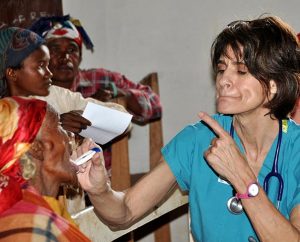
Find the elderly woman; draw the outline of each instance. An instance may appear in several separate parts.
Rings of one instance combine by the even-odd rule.
[[[185,128],[170,141],[162,150],[161,163],[152,171],[133,187],[123,192],[112,191],[103,173],[103,167],[99,160],[93,159],[88,165],[85,172],[78,174],[79,181],[88,194],[102,220],[113,227],[130,224],[156,205],[176,183],[189,194],[189,203],[191,214],[191,225],[192,233],[196,241],[281,241],[300,241],[300,127],[287,118],[294,106],[299,95],[300,51],[296,35],[288,25],[278,18],[270,16],[249,21],[235,21],[228,25],[217,37],[212,46],[212,61],[216,82],[216,101],[218,114],[210,116],[203,112],[199,114],[201,121]]]
[[[67,134],[60,125],[57,113],[43,101],[30,99],[26,99],[19,97],[13,97],[11,98],[5,98],[0,100],[0,202],[0,238],[6,241],[51,241],[89,241],[78,229],[67,213],[61,209],[56,199],[59,187],[62,183],[73,184],[77,184],[76,169],[70,161],[70,149],[69,138]]]

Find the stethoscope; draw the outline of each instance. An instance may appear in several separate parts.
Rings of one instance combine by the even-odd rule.
[[[278,136],[276,149],[274,158],[273,165],[271,172],[268,173],[265,178],[263,188],[265,191],[267,195],[268,193],[269,182],[272,177],[273,177],[277,178],[279,186],[277,197],[277,209],[279,209],[279,206],[282,199],[282,196],[284,185],[283,179],[281,175],[278,171],[278,159],[280,151],[282,136],[282,120],[279,120],[279,132]],[[235,194],[232,195],[234,196],[228,199],[227,203],[227,207],[230,212],[237,215],[242,213],[243,211],[243,207],[241,202],[240,199],[236,198]],[[231,124],[230,133],[230,134],[233,139],[234,132],[233,121]]]

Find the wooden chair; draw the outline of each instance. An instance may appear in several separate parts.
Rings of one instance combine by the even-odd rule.
[[[129,155],[128,142],[128,135],[125,135],[116,141],[112,143],[112,150],[111,181],[112,189],[121,191],[126,189],[130,187],[131,186],[130,165]],[[132,232],[129,232],[126,236],[123,241],[134,242],[134,237]],[[117,98],[113,101],[125,107],[126,109],[126,103],[123,97]]]
[[[112,188],[116,190],[124,190],[130,187],[131,184],[130,169],[129,153],[128,148],[128,135],[125,135],[120,138],[119,138],[114,142],[112,144],[112,154],[111,175],[111,180]],[[126,104],[125,100],[121,97],[122,98],[117,98],[113,101],[125,107],[126,109]]]
[[[128,135],[112,145],[112,188],[119,190],[123,190],[127,188],[131,185],[131,180],[137,180],[130,175],[128,148]],[[158,164],[161,155],[160,150],[163,146],[163,140],[162,123],[161,119],[153,121],[149,123],[149,130],[150,160],[149,158],[150,165],[150,169],[152,169]],[[171,240],[170,228],[169,224],[164,224],[154,232],[155,242],[170,242]],[[159,88],[158,77],[157,73],[150,73],[140,81],[141,84],[150,86],[155,93],[159,95]],[[116,101],[123,106],[124,104],[120,99]],[[130,236],[130,241],[133,241],[133,235]],[[144,174],[139,174],[136,176],[140,177]]]
[[[113,232],[97,218],[93,211],[92,207],[87,208],[73,215],[73,217],[77,222],[81,230],[94,241],[105,242],[111,241],[117,239],[117,241],[134,241],[134,230],[154,220],[156,221],[162,216],[175,209],[184,205],[188,202],[187,196],[181,194],[181,192],[177,189],[171,196],[160,204],[151,212],[137,223],[125,230],[117,231]],[[129,167],[128,144],[128,136],[124,136],[112,145],[112,178],[111,176],[112,187],[117,190],[123,190],[127,188],[131,185],[131,176]],[[160,158],[160,150],[163,145],[162,128],[161,119],[149,123],[150,164],[150,169],[155,167]],[[167,242],[171,241],[169,224],[167,223],[162,226],[154,232],[155,242]],[[151,73],[141,80],[141,83],[151,86],[154,91],[159,94],[157,73]],[[115,101],[122,104],[122,98]]]
[[[158,120],[152,121],[149,125],[149,132],[150,156],[150,161],[149,159],[150,165],[150,169],[153,169],[158,163],[160,159],[161,153],[160,151],[163,146],[163,139],[162,120],[160,119]],[[154,234],[155,240],[155,242],[170,242],[171,240],[170,228],[169,224],[164,224],[164,225],[157,229]],[[158,74],[156,73],[151,73],[142,79],[141,84],[147,85],[151,87],[154,92],[159,95],[159,91]]]

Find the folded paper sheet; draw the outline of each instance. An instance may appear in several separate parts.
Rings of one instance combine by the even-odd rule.
[[[122,112],[120,111],[89,102],[86,107],[84,111],[82,116],[89,120],[93,124],[79,134],[84,137],[88,137],[93,139],[97,143],[101,144],[101,145],[105,144],[110,141],[124,132],[130,123],[132,118],[132,114]]]

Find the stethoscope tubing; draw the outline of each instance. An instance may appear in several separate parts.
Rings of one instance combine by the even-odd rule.
[[[268,193],[269,182],[272,177],[276,177],[278,181],[279,185],[279,187],[277,197],[277,210],[279,207],[280,202],[282,199],[283,190],[284,186],[284,182],[283,179],[281,175],[278,171],[278,163],[280,150],[281,146],[282,136],[282,120],[279,120],[279,130],[276,148],[273,164],[271,172],[270,172],[265,176],[263,188],[265,191],[267,195]],[[233,139],[234,133],[233,121],[232,121],[230,129],[230,134]]]
[[[277,144],[275,154],[273,165],[271,172],[267,174],[264,180],[264,189],[267,194],[268,194],[268,188],[269,182],[272,177],[276,177],[278,181],[279,185],[279,186],[277,198],[278,205],[282,199],[283,190],[284,186],[284,182],[282,177],[278,171],[278,162],[281,144],[282,136],[282,120],[279,120],[279,131]]]

